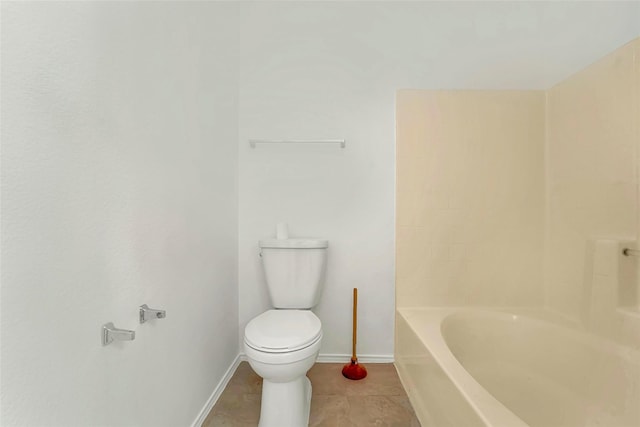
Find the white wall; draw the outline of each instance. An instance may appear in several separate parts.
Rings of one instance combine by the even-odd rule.
[[[257,240],[273,234],[276,221],[289,221],[294,235],[324,236],[330,240],[330,254],[326,290],[316,311],[323,323],[325,335],[321,354],[350,353],[351,287],[358,286],[361,294],[359,354],[391,355],[393,351],[394,273],[394,175],[395,91],[400,88],[457,89],[544,89],[637,35],[639,3],[579,2],[259,2],[245,5],[240,33],[241,46],[239,112],[240,194],[239,252],[240,334],[248,321],[269,306],[257,254]],[[346,138],[347,148],[268,146],[249,149],[248,138]]]
[[[226,5],[198,3],[124,2],[2,3],[2,419],[2,426],[161,426],[190,425],[237,354],[237,225],[236,74],[233,57],[236,12]],[[136,341],[101,347],[100,326],[110,320],[118,327],[136,329]],[[137,307],[144,303],[167,310],[167,319],[138,325]]]
[[[242,52],[239,104],[240,174],[240,227],[239,236],[240,327],[242,332],[249,319],[270,306],[257,253],[257,240],[273,234],[276,221],[288,221],[291,235],[326,237],[330,243],[326,284],[320,305],[315,310],[323,323],[324,336],[321,354],[350,353],[351,288],[359,287],[361,328],[359,354],[391,355],[393,350],[394,246],[393,240],[394,200],[394,91],[388,86],[376,87],[377,79],[385,77],[384,73],[365,78],[369,65],[365,58],[346,58],[344,49],[339,48],[341,41],[353,45],[352,28],[334,32],[327,25],[327,19],[338,19],[337,28],[350,17],[339,17],[341,8],[310,4],[300,7],[272,3],[267,5],[257,5],[248,12],[241,34]],[[302,139],[325,138],[345,138],[348,146],[260,146],[252,150],[247,143],[248,138]]]

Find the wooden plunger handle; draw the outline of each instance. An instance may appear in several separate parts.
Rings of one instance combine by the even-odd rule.
[[[357,288],[353,288],[353,322],[352,353],[352,360],[356,360],[356,348],[357,326]]]

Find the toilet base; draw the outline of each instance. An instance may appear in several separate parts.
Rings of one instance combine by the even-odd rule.
[[[310,405],[312,393],[312,388],[310,380],[304,375],[289,382],[279,383],[263,380],[260,421],[258,427],[308,427],[310,411]]]

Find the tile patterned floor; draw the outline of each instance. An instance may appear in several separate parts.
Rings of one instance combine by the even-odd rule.
[[[346,380],[341,374],[343,364],[317,364],[308,372],[313,388],[310,422],[310,427],[420,427],[407,396],[399,380],[395,368],[392,364],[367,364],[368,377],[359,381]],[[256,427],[259,419],[262,379],[253,372],[247,362],[242,362],[204,423],[202,427]]]

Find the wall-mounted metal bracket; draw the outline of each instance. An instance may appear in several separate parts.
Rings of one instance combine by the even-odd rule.
[[[147,306],[147,303],[140,306],[139,314],[139,318],[140,324],[142,324],[149,320],[154,319],[160,319],[166,317],[166,311],[162,310],[152,309]]]
[[[105,346],[109,344],[114,341],[131,341],[135,339],[135,331],[116,328],[112,322],[108,322],[102,326],[102,345]]]

